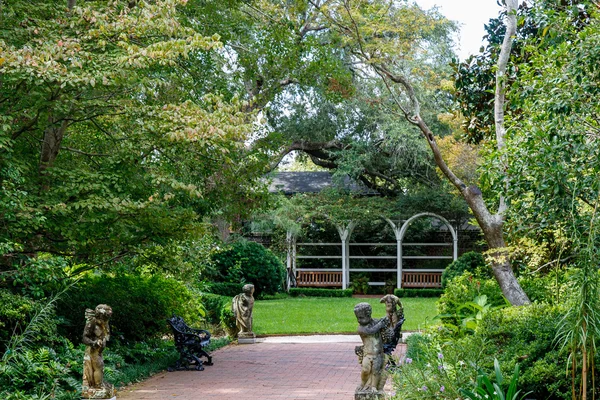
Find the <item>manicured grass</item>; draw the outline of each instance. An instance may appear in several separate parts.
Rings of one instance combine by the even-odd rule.
[[[291,298],[276,300],[256,301],[253,313],[253,330],[257,335],[280,334],[333,333],[356,333],[357,323],[353,310],[354,306],[361,302],[368,302],[373,306],[373,318],[379,318],[385,316],[385,306],[379,302],[379,298],[334,298],[307,297],[303,298]],[[406,321],[402,330],[414,330],[421,329],[433,323],[432,319],[437,313],[435,304],[438,298],[402,298]]]

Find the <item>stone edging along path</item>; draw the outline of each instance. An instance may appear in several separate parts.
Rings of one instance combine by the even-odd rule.
[[[205,367],[205,371],[190,371],[162,372],[145,381],[120,391],[117,397],[120,400],[163,400],[167,399],[194,400],[216,399],[223,400],[320,399],[337,400],[353,399],[355,389],[360,381],[360,366],[354,353],[354,347],[362,342],[357,335],[315,335],[313,336],[297,336],[260,338],[258,343],[249,345],[230,345],[212,353],[214,365]],[[399,345],[396,352],[400,357],[405,350],[405,345]],[[388,380],[387,391],[391,391],[391,384]]]

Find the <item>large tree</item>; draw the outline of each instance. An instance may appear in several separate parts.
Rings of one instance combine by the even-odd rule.
[[[252,128],[240,100],[222,95],[209,77],[196,74],[201,67],[222,64],[222,43],[214,31],[211,35],[200,34],[184,13],[186,0],[87,2],[42,0],[9,2],[0,8],[0,183],[0,237],[3,269],[12,269],[15,264],[27,262],[41,252],[71,257],[73,261],[101,265],[139,251],[144,246],[193,237],[198,230],[200,218],[216,209],[226,209],[238,203],[237,213],[250,208],[256,195],[256,178],[260,176],[259,160],[250,158],[244,143]]]
[[[422,82],[411,73],[414,68],[427,68],[430,59],[421,55],[427,54],[427,37],[440,27],[427,13],[406,2],[394,3],[341,0],[326,2],[318,5],[332,29],[339,33],[355,60],[381,78],[385,84],[395,104],[397,112],[420,131],[432,151],[436,164],[450,183],[455,186],[467,202],[484,234],[487,244],[491,251],[492,269],[505,297],[514,305],[529,304],[529,299],[518,283],[512,269],[505,242],[503,228],[507,203],[502,195],[496,205],[496,211],[491,211],[490,206],[484,199],[480,188],[475,185],[468,186],[453,172],[445,161],[429,123],[422,116],[418,88]],[[495,139],[497,150],[501,153],[505,146],[504,110],[506,89],[506,70],[516,29],[517,0],[508,0],[506,4],[506,30],[497,61],[496,70],[496,85],[494,101]],[[500,158],[499,163],[502,170],[506,165],[506,159]],[[504,179],[497,184],[504,186]]]

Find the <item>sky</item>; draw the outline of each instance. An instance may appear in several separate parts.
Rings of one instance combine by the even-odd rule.
[[[482,38],[485,35],[484,26],[492,17],[497,17],[501,9],[495,0],[414,0],[423,8],[428,9],[437,5],[441,13],[449,19],[459,23],[461,30],[458,40],[459,47],[456,51],[462,61],[471,54],[476,54],[483,43]]]

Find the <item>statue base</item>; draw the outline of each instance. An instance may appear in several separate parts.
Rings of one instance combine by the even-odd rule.
[[[385,394],[383,391],[363,390],[356,390],[354,399],[357,400],[384,400],[385,398]]]
[[[95,399],[112,400],[116,400],[116,391],[114,387],[110,384],[105,383],[103,388],[88,388],[84,387],[82,393],[82,399]]]
[[[117,398],[118,397],[114,396],[108,399],[105,400],[116,400]],[[82,400],[89,400],[86,398],[82,398]]]
[[[238,344],[252,344],[256,343],[256,335],[252,332],[241,332],[239,333],[238,334]]]

